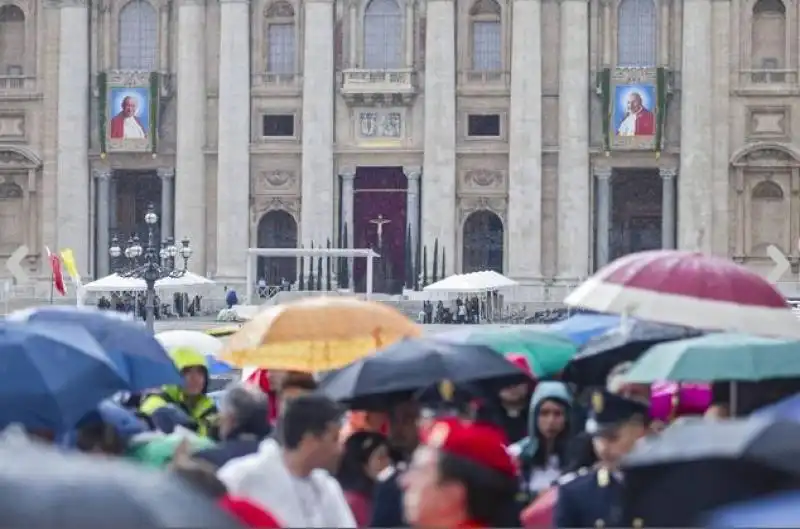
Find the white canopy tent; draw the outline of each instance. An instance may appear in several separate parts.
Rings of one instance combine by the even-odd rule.
[[[115,273],[84,285],[85,292],[133,292],[146,290],[146,283],[143,279],[123,277]],[[193,288],[214,286],[215,282],[202,276],[187,271],[185,274],[179,277],[169,277],[157,281],[155,286],[157,290],[167,290],[176,291]]]
[[[452,275],[437,282],[423,288],[424,292],[459,293],[473,293],[494,291],[518,286],[517,282],[494,271],[480,271],[464,274]]]

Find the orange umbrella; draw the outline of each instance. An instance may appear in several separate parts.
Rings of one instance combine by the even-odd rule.
[[[558,487],[552,487],[542,492],[530,505],[523,510],[520,517],[522,525],[524,529],[548,529],[553,527],[553,522],[554,512],[558,498]]]
[[[320,297],[271,307],[258,314],[237,332],[229,338],[220,356],[221,360],[237,367],[256,367],[307,372],[317,372],[341,368],[379,348],[389,345],[404,338],[422,336],[422,329],[394,308],[384,304],[359,300],[354,298],[334,298]]]

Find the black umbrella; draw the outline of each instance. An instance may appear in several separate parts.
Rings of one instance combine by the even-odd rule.
[[[119,460],[66,452],[15,438],[4,440],[0,445],[0,510],[4,527],[79,529],[110,527],[134,527],[144,529],[190,527],[213,529],[237,528],[242,526],[215,505],[215,501],[192,489],[178,477],[167,472],[149,469]]]
[[[455,344],[426,339],[406,339],[379,351],[375,354],[361,359],[329,375],[321,382],[320,391],[333,399],[350,403],[355,406],[359,403],[369,406],[379,400],[418,391],[435,385],[445,379],[455,383],[476,383],[484,387],[499,388],[531,380],[525,372],[488,347],[477,345]]]
[[[563,379],[580,387],[605,386],[608,374],[615,366],[623,362],[637,360],[647,349],[658,343],[682,339],[701,335],[699,331],[685,327],[634,320],[622,328],[616,328],[589,340],[565,367]]]
[[[640,518],[648,527],[698,524],[704,512],[719,506],[798,486],[800,482],[800,445],[796,441],[800,436],[800,423],[786,422],[773,422],[767,419],[753,418],[749,419],[712,422],[692,419],[676,423],[661,434],[641,442],[623,462],[625,491],[623,506],[624,518],[628,523]]]

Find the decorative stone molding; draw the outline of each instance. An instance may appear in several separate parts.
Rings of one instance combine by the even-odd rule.
[[[501,171],[484,169],[467,170],[463,176],[463,181],[466,187],[471,188],[502,188],[504,181],[504,176]]]
[[[289,213],[299,225],[300,215],[301,201],[300,197],[294,196],[271,196],[256,196],[253,200],[253,205],[251,211],[251,225],[256,226],[263,215],[271,211],[280,210]]]
[[[735,167],[800,167],[800,153],[792,146],[787,144],[775,142],[757,142],[746,145],[735,152],[731,158],[731,164]]]
[[[40,168],[42,164],[41,158],[28,148],[22,146],[10,145],[0,145],[0,171],[5,167],[36,169]]]
[[[278,191],[284,191],[296,188],[297,180],[297,176],[295,172],[286,170],[271,170],[267,171],[262,171],[258,174],[254,183],[254,188],[253,193],[256,195],[264,195],[273,194]]]
[[[422,172],[422,168],[418,166],[404,166],[403,171],[405,175],[409,181],[414,180],[419,180]]]
[[[498,215],[503,223],[506,224],[507,208],[507,202],[506,198],[494,197],[468,197],[459,199],[458,211],[459,223],[462,225],[471,214],[480,211],[489,211]]]
[[[171,179],[175,177],[175,168],[159,168],[155,171],[157,172],[157,176],[163,180]]]

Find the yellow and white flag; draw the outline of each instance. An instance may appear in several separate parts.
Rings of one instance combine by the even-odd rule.
[[[77,265],[75,259],[73,250],[69,248],[66,248],[61,250],[60,254],[62,265],[67,272],[76,288],[77,300],[78,307],[83,305],[83,287],[80,274],[78,271]]]

